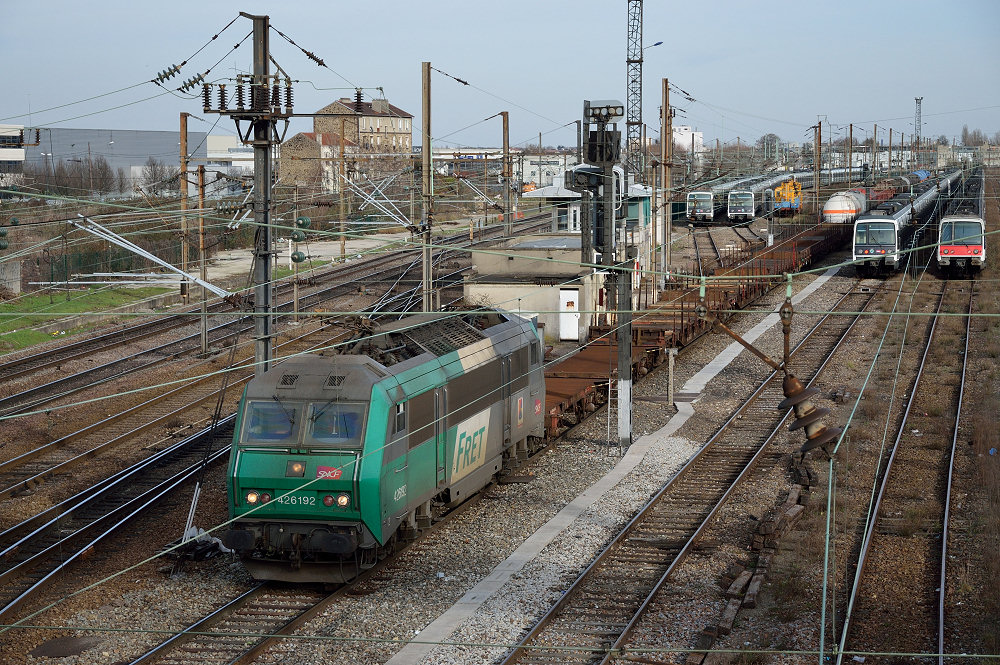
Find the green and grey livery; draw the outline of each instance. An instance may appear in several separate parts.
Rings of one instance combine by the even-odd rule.
[[[364,334],[335,356],[305,355],[284,361],[247,386],[240,406],[228,474],[229,513],[235,520],[222,540],[239,553],[251,574],[258,579],[335,582],[349,580],[387,554],[398,541],[430,523],[440,511],[467,499],[543,441],[545,395],[541,345],[534,323],[497,309],[464,314],[446,313],[420,314],[383,325]]]

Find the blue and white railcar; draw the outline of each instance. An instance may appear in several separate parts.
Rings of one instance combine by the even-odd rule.
[[[958,177],[959,173],[955,172],[935,182],[927,181],[913,187],[911,191],[898,194],[873,208],[869,213],[858,216],[854,224],[854,235],[852,252],[853,260],[860,274],[879,274],[899,270],[904,262],[904,250],[915,229],[915,224],[936,204],[940,191],[949,191],[952,184]]]
[[[704,221],[711,222],[714,217],[714,197],[712,191],[696,191],[687,193],[687,201],[686,215],[688,220],[693,222]]]
[[[731,221],[748,221],[754,218],[756,208],[755,201],[755,193],[751,190],[735,190],[728,193],[727,212],[727,218]]]

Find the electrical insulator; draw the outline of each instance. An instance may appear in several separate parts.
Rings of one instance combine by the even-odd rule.
[[[211,93],[210,84],[203,84],[203,89],[202,93],[203,97],[203,108],[204,112],[208,112],[210,110],[211,102]]]
[[[311,219],[306,216],[298,216],[295,221],[295,226],[302,229],[309,228],[311,225]]]
[[[35,129],[35,143],[36,145],[40,144],[40,129]]]
[[[218,96],[219,102],[219,109],[223,111],[227,110],[227,97],[225,88],[225,84],[219,84],[219,92]]]
[[[304,231],[296,230],[291,233],[291,239],[297,243],[305,241],[306,235]]]
[[[276,108],[281,106],[280,91],[279,85],[275,82],[272,86],[270,106]]]
[[[4,238],[0,238],[0,250],[4,250],[8,249],[9,245],[8,241]]]
[[[194,76],[183,83],[183,84],[177,89],[182,92],[187,92],[189,91],[204,80],[204,75],[199,74]]]
[[[796,419],[789,428],[792,432],[803,427],[806,435],[806,442],[799,450],[804,455],[809,451],[821,446],[826,451],[825,445],[841,436],[841,428],[829,428],[822,422],[822,418],[830,413],[829,409],[816,407],[809,399],[820,392],[816,388],[806,387],[793,375],[787,374],[783,381],[783,392],[786,398],[778,405],[778,409],[782,411],[793,408]]]
[[[293,108],[293,93],[290,79],[286,79],[285,88],[285,105],[287,113],[291,113]]]
[[[172,65],[172,66],[165,70],[160,72],[154,80],[157,82],[162,82],[167,80],[175,75],[179,72],[180,67],[176,65]]]
[[[261,111],[266,110],[268,98],[268,90],[266,85],[262,84],[257,84],[252,86],[252,110],[257,111]]]
[[[6,237],[8,232],[7,229],[0,227],[0,238]]]
[[[300,251],[296,251],[291,254],[290,259],[295,263],[301,263],[305,261],[306,257],[304,253]]]
[[[237,84],[236,89],[236,101],[237,109],[244,110],[245,106],[245,101],[244,86],[241,84]]]
[[[22,128],[19,132],[18,147],[20,147],[24,145],[24,131]]]

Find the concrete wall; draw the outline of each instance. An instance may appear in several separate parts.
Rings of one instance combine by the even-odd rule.
[[[9,291],[16,295],[21,294],[21,265],[20,261],[14,260],[0,262],[0,290]]]
[[[544,324],[544,335],[546,343],[555,343],[559,341],[559,293],[561,288],[578,288],[580,292],[578,310],[582,311],[579,321],[580,330],[577,336],[581,342],[585,340],[587,331],[593,320],[592,310],[596,307],[598,290],[603,286],[603,275],[589,273],[572,282],[549,285],[540,285],[521,282],[513,283],[489,283],[487,278],[475,276],[464,284],[464,294],[466,299],[472,302],[488,304],[512,311],[521,313],[527,317],[537,315],[539,323]]]

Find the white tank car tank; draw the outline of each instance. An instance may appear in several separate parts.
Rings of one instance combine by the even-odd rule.
[[[827,201],[823,208],[822,215],[823,222],[851,224],[860,215],[868,211],[867,197],[861,192],[851,190],[836,193]]]

